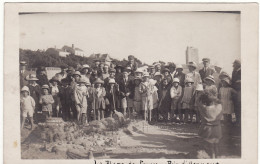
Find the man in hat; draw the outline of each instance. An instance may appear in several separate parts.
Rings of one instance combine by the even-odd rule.
[[[105,78],[104,81],[104,87],[106,90],[109,85],[109,80],[111,79],[115,79],[115,76],[116,70],[112,68],[110,68],[109,71],[109,77]]]
[[[20,87],[22,88],[24,86],[28,85],[28,82],[25,80],[26,76],[30,75],[29,74],[29,73],[26,69],[26,65],[28,64],[24,61],[21,61],[20,64]]]
[[[150,65],[152,66],[149,66],[149,73],[151,78],[153,78],[155,73],[155,69],[154,65]]]
[[[155,68],[155,72],[161,72],[161,63],[157,62],[156,62],[153,64]]]
[[[106,63],[102,62],[99,64],[99,73],[98,71],[99,75],[103,76],[102,75],[104,71],[104,68],[105,64]]]
[[[103,68],[103,71],[101,77],[102,80],[107,79],[105,78],[109,77],[109,65],[105,64]]]
[[[124,69],[122,74],[122,78],[118,79],[119,90],[120,92],[119,97],[121,101],[121,108],[123,109],[123,113],[125,113],[127,110],[128,107],[128,113],[130,114],[132,111],[133,105],[132,98],[133,98],[131,94],[134,88],[134,86],[133,81],[129,78],[129,74],[130,74],[129,70],[125,69]]]
[[[97,68],[99,68],[100,62],[100,60],[98,59],[94,59],[94,66]]]
[[[174,78],[178,78],[180,82],[179,83],[182,88],[184,88],[185,84],[184,80],[185,82],[185,74],[183,72],[183,66],[181,64],[177,64],[179,65],[176,65],[176,71],[174,75]]]
[[[42,86],[46,84],[49,86],[49,81],[46,74],[46,70],[45,67],[41,66],[43,67],[39,67],[36,72],[37,73],[36,76],[39,80],[36,82],[41,86]]]
[[[98,67],[93,67],[92,72],[90,77],[90,81],[92,85],[97,78],[101,78],[98,73]]]
[[[175,63],[170,63],[169,66],[170,73],[172,81],[174,78],[174,76],[176,72],[176,67]]]
[[[193,79],[195,88],[197,85],[197,84],[201,84],[202,82],[201,77],[199,73],[195,71],[197,67],[196,63],[194,62],[189,62],[188,65],[189,72],[186,74],[185,79],[189,78]]]
[[[231,82],[231,86],[236,92],[236,93],[233,97],[234,106],[234,110],[236,117],[236,122],[238,126],[241,126],[241,61],[239,60],[235,60],[233,63],[233,69]]]
[[[123,74],[122,73],[123,69],[122,65],[118,65],[114,68],[116,69],[115,79],[117,83],[121,78],[123,78]]]
[[[232,75],[231,84],[232,88],[234,88],[235,90],[236,81],[241,80],[241,61],[239,60],[235,60],[233,63],[233,68]]]
[[[129,66],[130,67],[132,71],[134,71],[138,68],[138,64],[136,63],[135,58],[133,55],[129,55],[128,58],[128,62],[127,66]]]
[[[165,68],[162,72],[164,76],[164,78],[166,78],[167,79],[169,84],[173,83],[172,82],[172,78],[170,72],[171,71],[167,68]]]
[[[81,78],[83,78],[86,82],[87,78],[89,81],[90,75],[90,66],[88,64],[84,64],[82,67],[81,72]]]
[[[67,77],[67,75],[66,71],[64,67],[61,67],[61,72],[60,72],[55,75],[59,80],[60,81],[63,79]]]
[[[210,59],[208,58],[204,58],[202,59],[204,67],[203,65],[203,67],[199,72],[200,75],[202,80],[204,81],[204,79],[210,75],[211,75],[216,71],[208,66],[210,66]]]

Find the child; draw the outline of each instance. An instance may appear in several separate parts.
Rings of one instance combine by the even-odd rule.
[[[158,112],[161,118],[165,121],[169,120],[168,119],[168,114],[171,108],[171,100],[170,91],[171,85],[169,83],[167,78],[164,78],[162,81],[162,85],[160,85],[159,92],[159,101]]]
[[[180,81],[178,78],[174,78],[173,81],[173,86],[171,88],[170,93],[172,101],[171,102],[171,118],[172,120],[175,119],[177,118],[173,116],[178,114],[178,111],[180,98],[182,94],[182,87],[179,85]]]
[[[203,91],[203,86],[202,84],[198,84],[196,88],[195,93],[193,95],[192,100],[192,104],[194,104],[194,108],[193,108],[195,112],[196,118],[196,123],[199,123],[200,121],[199,106],[200,108],[200,96],[202,95]],[[218,92],[214,89],[213,90],[214,92]]]
[[[52,105],[54,102],[54,100],[52,96],[49,92],[49,86],[47,85],[43,85],[42,88],[43,95],[40,96],[40,98],[39,103],[42,104],[42,114],[46,117],[44,118],[48,118],[52,116]]]
[[[157,118],[156,115],[157,117],[157,112],[159,101],[158,96],[158,92],[157,92],[158,90],[156,86],[154,85],[158,82],[156,80],[150,79],[150,83],[152,88],[151,91],[152,102],[152,106],[149,110],[148,113],[149,111],[149,121],[153,121],[151,120]]]
[[[72,103],[71,96],[73,92],[71,87],[69,86],[69,82],[66,78],[61,80],[62,85],[60,93],[60,99],[61,103],[62,115],[63,119],[66,121],[70,119],[71,119],[70,110],[71,105]]]
[[[139,90],[140,94],[141,92],[142,106],[142,110],[143,116],[146,122],[147,118],[147,117],[148,109],[150,109],[151,111],[152,101],[152,93],[151,91],[152,87],[150,83],[149,82],[149,76],[150,76],[148,72],[145,72],[143,76],[143,82],[141,82]]]
[[[232,123],[232,113],[234,113],[234,105],[232,99],[232,94],[236,94],[236,91],[232,88],[230,86],[230,80],[227,78],[225,78],[221,80],[222,86],[219,91],[219,95],[221,102],[223,108],[224,120],[226,123]]]
[[[35,103],[35,112],[36,112],[41,109],[38,108],[40,108],[39,105],[39,100],[41,89],[41,87],[35,82],[39,80],[38,79],[37,80],[36,75],[31,74],[25,78],[27,79],[25,80],[29,81],[28,87],[30,91],[30,96],[34,99]]]
[[[95,82],[94,81],[95,87],[93,90],[93,95],[94,97],[93,102],[94,116],[94,120],[96,120],[96,116],[97,114],[97,119],[99,120],[104,118],[105,102],[105,101],[104,97],[106,96],[106,92],[104,87],[102,85],[104,84],[104,80],[103,82],[100,78],[97,78]]]
[[[192,78],[186,78],[185,81],[185,87],[183,91],[183,96],[181,100],[181,103],[182,113],[180,113],[180,120],[183,121],[183,114],[185,115],[184,122],[185,123],[189,122],[188,121],[188,115],[190,115],[190,121],[192,121],[191,113],[192,107],[190,103],[191,103],[191,99],[193,94],[194,94],[194,89],[193,84],[194,82]]]
[[[106,96],[109,102],[108,109],[107,108],[107,113],[106,115],[110,117],[112,117],[112,112],[113,114],[115,110],[117,110],[119,104],[118,99],[119,92],[119,88],[118,83],[117,85],[114,79],[110,79],[109,82],[109,86],[107,88],[106,92]],[[124,112],[123,114],[125,115],[126,113]]]
[[[31,131],[33,128],[33,115],[35,108],[35,103],[34,99],[30,96],[30,92],[28,87],[26,86],[24,86],[21,90],[21,97],[20,101],[21,111],[22,119],[21,128],[23,129],[26,117],[28,116],[31,124]]]
[[[215,97],[216,96],[217,98],[217,90],[218,91],[216,86],[215,83],[214,77],[211,75],[207,76],[204,80],[205,86],[205,90],[213,90],[214,92],[215,93],[216,93]]]
[[[77,121],[82,124],[86,124],[88,120],[87,119],[86,112],[87,114],[87,100],[88,94],[87,89],[85,85],[86,82],[84,78],[82,78],[77,82],[78,84],[75,89],[74,93],[75,101],[77,112]]]
[[[52,95],[54,100],[53,107],[53,116],[58,117],[61,115],[60,105],[61,107],[60,98],[60,91],[61,89],[59,85],[60,85],[60,83],[57,77],[53,77],[50,81],[51,86],[50,88],[50,92]]]
[[[141,114],[142,106],[142,99],[140,91],[140,85],[142,81],[141,77],[137,77],[139,76],[135,77],[134,82],[135,85],[134,90],[134,94],[133,92],[134,98],[134,108],[135,112],[139,114],[139,115]]]
[[[223,112],[221,103],[220,102],[214,94],[214,91],[205,90],[203,93],[200,97],[200,101],[202,105],[201,105],[199,109],[201,117],[201,125],[199,129],[198,135],[204,139],[209,145],[211,152],[211,156],[212,158],[216,158],[218,154],[218,144],[220,140],[222,137],[222,132],[220,120],[221,120]]]

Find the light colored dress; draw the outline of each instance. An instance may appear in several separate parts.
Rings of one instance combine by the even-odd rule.
[[[230,114],[234,113],[234,106],[231,95],[232,95],[233,89],[229,87],[221,87],[219,92],[220,96],[221,103],[223,108],[223,113],[226,114]]]
[[[28,117],[26,116],[33,117],[34,110],[35,106],[35,102],[33,98],[32,97],[28,95],[29,96],[25,97],[21,96],[20,100],[21,108],[21,113],[23,117]]]
[[[202,82],[200,74],[197,72],[190,72],[185,75],[185,79],[190,78],[194,80],[194,85],[196,88],[197,84],[201,84]]]
[[[81,113],[86,113],[87,111],[87,98],[88,94],[87,89],[86,87],[82,88],[78,86],[77,86],[74,93],[76,106],[77,111]],[[81,104],[82,107],[81,108],[79,104]]]
[[[182,94],[182,88],[181,86],[177,86],[177,88],[173,86],[172,86],[170,91],[171,99],[172,97],[171,106],[171,110],[177,110],[178,108],[179,100]]]

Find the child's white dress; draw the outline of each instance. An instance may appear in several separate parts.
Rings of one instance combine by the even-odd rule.
[[[219,92],[220,96],[220,98],[223,110],[223,114],[230,114],[234,113],[234,106],[231,95],[233,89],[229,87],[221,87]]]

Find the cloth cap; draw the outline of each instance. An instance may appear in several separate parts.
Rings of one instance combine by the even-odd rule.
[[[208,58],[203,58],[202,61],[205,62],[210,62],[210,59]]]

